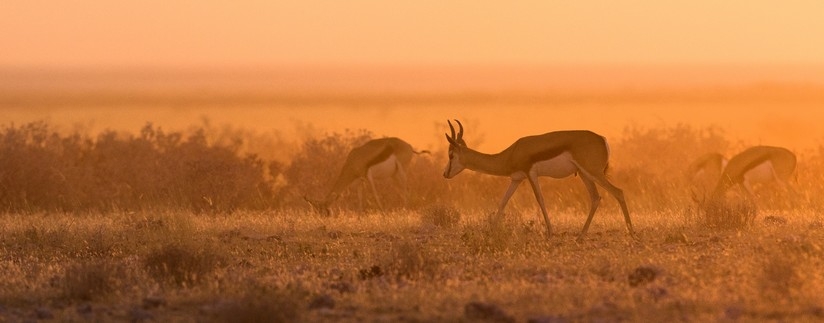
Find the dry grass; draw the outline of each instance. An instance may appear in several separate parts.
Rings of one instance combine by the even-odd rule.
[[[463,213],[460,223],[451,228],[421,225],[423,214],[412,211],[339,215],[330,219],[307,212],[240,212],[225,216],[205,216],[187,212],[90,214],[82,217],[68,214],[10,215],[2,216],[0,260],[0,320],[19,322],[45,311],[60,319],[118,321],[149,316],[156,321],[256,321],[262,318],[275,321],[370,321],[374,320],[457,321],[475,320],[482,313],[521,321],[543,318],[574,321],[665,321],[669,320],[712,321],[733,319],[802,321],[822,319],[824,305],[817,294],[824,286],[824,229],[812,211],[775,211],[770,214],[787,220],[779,225],[758,215],[743,231],[712,227],[693,221],[674,221],[673,213],[634,213],[641,242],[627,237],[619,213],[597,215],[588,236],[581,243],[574,240],[585,216],[576,212],[552,212],[555,235],[546,241],[532,211],[495,218],[479,212]]]

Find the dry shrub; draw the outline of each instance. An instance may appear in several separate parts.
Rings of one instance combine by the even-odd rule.
[[[478,224],[466,226],[461,239],[466,247],[473,253],[492,253],[504,251],[515,251],[523,249],[527,243],[527,239],[526,234],[534,234],[512,217],[491,214]]]
[[[192,242],[175,242],[167,244],[150,252],[144,259],[144,265],[150,275],[160,282],[170,282],[184,287],[193,285],[201,282],[204,278],[226,262],[226,256],[219,252],[210,244],[191,241]]]
[[[240,208],[255,209],[271,206],[274,194],[272,180],[265,176],[268,165],[254,155],[240,156],[238,144],[215,144],[208,141],[209,134],[202,129],[195,129],[191,133],[167,132],[148,123],[137,136],[107,131],[94,136],[77,132],[64,135],[43,122],[35,122],[18,127],[10,126],[0,130],[0,188],[0,208],[13,212],[98,210],[102,211],[168,208],[184,208],[196,211],[224,212]]]
[[[62,281],[63,297],[69,300],[74,300],[89,301],[103,298],[111,293],[114,289],[116,270],[112,264],[102,261],[95,261],[97,262],[75,264],[67,268]]]
[[[746,228],[754,222],[757,212],[755,205],[749,201],[740,199],[728,200],[721,198],[705,200],[698,204],[696,218],[699,224],[711,228],[736,230]]]
[[[435,204],[425,207],[419,211],[421,217],[421,221],[425,224],[429,224],[444,228],[452,228],[458,225],[461,219],[461,213],[454,207],[441,204]]]
[[[433,277],[439,272],[442,262],[434,253],[419,242],[409,241],[403,241],[392,245],[390,252],[388,262],[390,263],[389,270],[400,277],[413,278],[422,277]]]

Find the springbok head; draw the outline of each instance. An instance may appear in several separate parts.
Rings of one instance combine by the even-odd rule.
[[[448,151],[449,161],[444,172],[444,178],[452,178],[461,172],[465,167],[460,159],[463,152],[467,147],[466,143],[463,138],[464,129],[460,121],[455,120],[459,127],[457,134],[454,127],[448,119],[449,128],[450,126],[451,136],[445,134],[446,138],[450,145]]]

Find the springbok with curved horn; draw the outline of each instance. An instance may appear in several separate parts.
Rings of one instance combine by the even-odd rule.
[[[605,138],[593,132],[584,130],[558,131],[519,139],[506,149],[496,154],[485,154],[469,148],[463,138],[464,129],[459,121],[455,120],[460,129],[457,134],[452,124],[448,121],[451,132],[446,138],[450,145],[448,152],[449,161],[443,176],[450,179],[465,169],[469,169],[486,174],[510,177],[511,183],[499,204],[497,214],[501,216],[507,203],[521,182],[526,179],[530,184],[545,221],[547,239],[551,236],[551,227],[538,179],[539,175],[556,178],[562,178],[579,174],[590,196],[591,204],[588,217],[578,239],[584,238],[600,202],[600,197],[596,183],[608,191],[619,202],[630,237],[635,237],[623,191],[608,180],[605,173],[608,167],[609,149]]]
[[[304,197],[307,202],[316,210],[326,215],[330,213],[329,207],[350,184],[359,178],[368,181],[379,208],[384,209],[375,186],[375,180],[380,179],[394,177],[399,183],[403,192],[403,197],[406,201],[408,191],[406,174],[405,170],[412,158],[413,154],[429,153],[429,151],[415,151],[410,144],[398,138],[390,137],[371,140],[360,146],[354,148],[349,152],[338,177],[323,200],[315,200]],[[363,198],[359,190],[359,197],[362,203]]]
[[[795,154],[785,148],[769,146],[754,146],[743,151],[731,158],[724,169],[718,182],[711,196],[715,199],[719,198],[733,186],[740,185],[751,197],[755,196],[753,190],[753,184],[775,181],[783,187],[792,189],[788,182],[796,168],[797,159]]]

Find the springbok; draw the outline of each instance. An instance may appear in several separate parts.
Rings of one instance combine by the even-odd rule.
[[[702,155],[688,166],[686,173],[687,181],[691,187],[694,199],[698,195],[705,196],[714,186],[721,175],[728,161],[722,154],[714,152]],[[697,188],[701,192],[696,192]]]
[[[764,183],[774,181],[784,188],[792,189],[788,182],[795,170],[797,159],[795,154],[785,148],[769,146],[754,146],[743,151],[731,158],[724,169],[711,196],[715,199],[721,198],[730,188],[736,185],[743,187],[750,197],[754,197],[753,184]]]
[[[384,209],[375,186],[375,180],[393,177],[401,187],[404,201],[406,201],[408,191],[406,174],[405,170],[412,158],[413,154],[429,153],[429,151],[415,151],[410,144],[398,138],[389,137],[371,140],[360,146],[353,148],[348,154],[338,177],[323,200],[315,200],[305,197],[304,198],[314,209],[325,215],[330,213],[329,207],[350,184],[358,179],[368,181],[379,208]],[[362,193],[359,189],[359,198],[362,205],[363,201]]]
[[[526,178],[531,186],[544,218],[547,238],[551,237],[551,226],[540,187],[538,177],[543,176],[561,178],[579,174],[589,194],[591,201],[588,217],[578,239],[584,238],[600,202],[600,197],[596,183],[608,191],[619,203],[624,216],[627,229],[631,237],[635,237],[623,191],[611,183],[605,174],[608,167],[609,149],[605,138],[593,132],[584,130],[558,131],[539,135],[520,138],[509,147],[497,154],[485,154],[469,148],[463,138],[464,129],[459,121],[455,120],[460,128],[456,136],[455,127],[448,121],[452,135],[445,135],[449,145],[448,154],[449,160],[443,176],[448,179],[455,176],[465,169],[469,169],[486,174],[510,177],[511,181],[509,186],[498,206],[497,215],[501,216],[507,203],[521,182]]]

